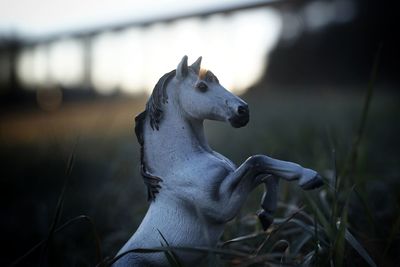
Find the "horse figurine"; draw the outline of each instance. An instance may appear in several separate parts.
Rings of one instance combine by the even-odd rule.
[[[135,118],[135,132],[141,148],[141,173],[147,187],[148,199],[151,203],[145,217],[137,230],[117,254],[121,256],[113,266],[168,266],[167,258],[163,252],[145,253],[126,252],[133,249],[159,247],[167,241],[170,247],[215,247],[223,232],[224,225],[235,217],[251,191],[262,183],[268,188],[262,199],[261,210],[258,215],[264,229],[268,228],[272,222],[277,203],[278,178],[282,178],[289,181],[297,180],[300,187],[306,190],[322,186],[322,180],[318,173],[294,163],[274,159],[264,155],[255,155],[249,158],[238,168],[227,158],[211,149],[207,142],[204,132],[203,123],[205,119],[229,122],[234,128],[244,127],[249,122],[249,108],[245,102],[225,89],[212,72],[201,68],[201,57],[189,67],[187,62],[188,58],[184,56],[176,69],[162,76],[156,85],[146,105],[146,109]],[[191,252],[177,252],[177,257],[186,266],[194,265],[203,259],[205,254]]]

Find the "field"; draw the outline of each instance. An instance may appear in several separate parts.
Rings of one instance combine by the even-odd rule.
[[[319,171],[327,181],[322,189],[311,192],[303,192],[294,184],[281,182],[280,203],[275,224],[266,232],[262,232],[255,216],[260,204],[262,189],[256,190],[249,198],[238,217],[227,226],[222,241],[242,237],[220,247],[222,251],[211,251],[205,266],[266,266],[263,262],[284,266],[300,265],[326,266],[393,266],[399,261],[400,193],[400,140],[400,94],[383,86],[375,87],[366,115],[365,128],[360,129],[366,92],[363,85],[356,88],[335,88],[325,87],[314,89],[272,87],[267,89],[257,86],[242,96],[249,104],[251,115],[250,123],[246,128],[234,129],[224,123],[207,122],[206,131],[211,147],[239,164],[252,154],[265,154],[277,158],[296,162]],[[133,131],[133,117],[144,108],[145,97],[130,98],[120,97],[86,102],[66,103],[59,110],[48,112],[32,109],[5,112],[0,115],[0,160],[2,164],[1,187],[1,223],[3,248],[0,265],[6,266],[22,256],[39,242],[45,240],[42,246],[21,260],[18,266],[95,266],[101,258],[112,257],[135,230],[147,209],[145,188],[138,170],[139,150]],[[56,231],[59,226],[78,215],[85,215],[74,220],[64,229]]]

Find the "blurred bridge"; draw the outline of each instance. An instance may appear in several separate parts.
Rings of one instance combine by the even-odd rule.
[[[106,94],[125,87],[129,87],[126,91],[141,90],[149,84],[126,78],[129,74],[116,79],[128,80],[123,85],[118,81],[109,81],[104,79],[104,72],[109,72],[111,77],[118,66],[108,66],[101,72],[95,70],[93,65],[112,65],[114,59],[113,52],[102,62],[95,58],[94,43],[103,41],[102,36],[110,36],[115,39],[133,29],[139,29],[144,32],[153,27],[157,28],[161,25],[172,25],[176,21],[188,20],[195,18],[204,21],[215,15],[220,14],[224,17],[247,10],[255,10],[263,7],[276,6],[288,1],[276,0],[256,0],[252,1],[246,1],[218,4],[211,7],[199,8],[139,19],[116,24],[100,26],[93,28],[55,34],[49,36],[36,38],[17,37],[13,36],[0,39],[0,96],[5,97],[16,94],[23,89],[30,89],[34,91],[40,88],[47,88],[61,85],[64,88],[92,89],[100,87],[100,91]],[[176,62],[184,53],[193,52],[193,56],[200,56],[195,54],[202,50],[198,48],[191,51],[183,49],[171,54]],[[136,41],[147,37],[143,34],[138,34],[134,31]],[[156,72],[155,76],[147,79],[154,83],[154,77],[161,75]],[[101,81],[94,81],[93,75],[97,75]],[[144,77],[149,75],[144,72],[136,74]],[[172,45],[168,44],[157,43],[159,47]],[[157,70],[162,71],[166,66],[160,66]],[[240,85],[239,81],[232,81],[231,87],[235,83]],[[254,34],[266,35],[263,31]],[[213,49],[224,49],[216,45]],[[137,62],[143,65],[143,58]],[[136,71],[142,66],[135,65]],[[236,76],[235,72],[227,75]],[[142,48],[149,44],[143,43]],[[269,40],[263,40],[262,45]],[[118,51],[113,51],[116,57]],[[257,31],[257,24],[253,26]],[[139,48],[135,45],[132,49]],[[234,22],[229,20],[227,24]],[[221,31],[220,35],[226,34]],[[239,25],[234,23],[233,27]],[[159,32],[166,29],[162,28]]]

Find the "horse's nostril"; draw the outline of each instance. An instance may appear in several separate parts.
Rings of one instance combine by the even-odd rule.
[[[248,107],[246,106],[239,106],[237,111],[238,115],[243,115],[248,114]]]

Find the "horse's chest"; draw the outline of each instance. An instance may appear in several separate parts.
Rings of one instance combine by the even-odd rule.
[[[230,173],[235,170],[231,166],[222,160],[212,155],[202,155],[198,156],[192,157],[185,161],[180,163],[174,170],[171,170],[170,175],[173,176],[178,185],[188,188],[194,187],[196,189],[201,189],[216,190],[219,186],[224,178]]]

